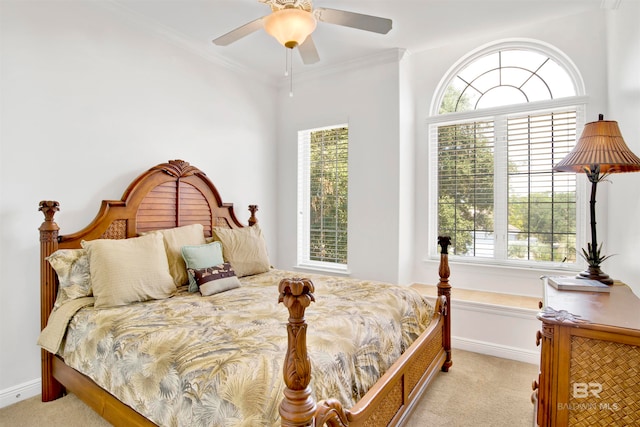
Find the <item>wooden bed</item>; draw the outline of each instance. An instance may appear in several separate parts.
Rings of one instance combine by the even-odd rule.
[[[313,373],[307,356],[305,310],[312,310],[314,286],[310,280],[294,278],[282,280],[279,285],[279,299],[289,311],[287,356],[283,362],[285,389],[279,412],[283,426],[327,425],[334,426],[373,426],[402,425],[425,389],[438,371],[447,371],[451,365],[449,268],[447,258],[448,238],[439,238],[441,249],[440,276],[433,320],[427,328],[356,405],[346,410],[338,400],[315,402],[311,396],[309,381]],[[199,223],[203,225],[206,236],[211,236],[213,227],[239,228],[244,227],[235,216],[232,204],[223,202],[216,188],[201,170],[181,160],[174,160],[153,167],[136,178],[125,191],[120,201],[103,201],[96,218],[83,229],[72,234],[61,235],[53,217],[60,208],[58,201],[41,201],[39,208],[46,218],[40,227],[41,311],[41,328],[45,329],[56,299],[58,282],[56,274],[46,258],[58,249],[81,248],[81,240],[134,238],[145,232]],[[154,425],[153,423],[100,387],[91,379],[65,364],[62,358],[42,349],[42,401],[49,401],[59,398],[67,392],[72,392],[109,422],[118,426]],[[249,227],[256,224],[257,205],[250,205]]]

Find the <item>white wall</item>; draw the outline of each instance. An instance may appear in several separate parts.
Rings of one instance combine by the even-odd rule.
[[[481,37],[414,54],[410,57],[414,66],[417,126],[416,149],[416,218],[424,220],[416,220],[415,264],[414,281],[422,283],[436,283],[438,276],[438,260],[428,260],[428,249],[436,244],[437,236],[429,236],[427,217],[436,213],[429,211],[427,196],[429,190],[428,169],[429,162],[428,147],[428,128],[424,120],[429,116],[431,102],[440,80],[457,61],[472,51],[488,43],[508,39],[534,39],[554,46],[570,58],[581,72],[586,88],[588,99],[587,118],[597,119],[598,112],[606,113],[606,44],[605,11],[601,10],[506,31],[496,28],[495,32],[485,34]],[[534,269],[504,268],[452,262],[451,284],[456,287],[532,296],[541,296],[541,286],[539,278],[542,274],[563,274]],[[607,236],[607,210],[597,213],[600,236]],[[599,191],[598,200],[602,206],[606,206],[606,190]]]
[[[628,146],[636,155],[640,156],[640,28],[637,21],[640,16],[640,1],[625,0],[621,9],[608,13],[609,36],[607,45],[609,112],[608,119],[617,121],[623,136]],[[608,206],[610,219],[609,233],[606,237],[609,243],[609,253],[617,254],[602,265],[604,271],[614,278],[626,282],[633,288],[636,295],[640,295],[640,172],[630,174],[618,174],[610,176],[610,194]]]
[[[95,216],[102,198],[119,199],[128,184],[145,169],[170,159],[183,159],[203,170],[218,187],[225,202],[234,202],[238,218],[245,223],[249,215],[247,204],[256,203],[274,262],[277,252],[275,244],[275,150],[276,120],[273,104],[277,89],[237,71],[226,69],[159,36],[104,2],[1,2],[2,60],[1,79],[0,216],[0,397],[13,398],[12,394],[33,392],[33,387],[20,387],[36,383],[40,375],[40,349],[35,345],[40,328],[39,289],[39,245],[37,229],[44,218],[37,210],[39,200],[54,199],[62,204],[57,219],[62,234],[77,231]]]
[[[348,263],[352,276],[394,282],[398,281],[399,234],[400,214],[398,208],[402,177],[399,173],[400,164],[399,127],[399,61],[404,52],[393,50],[357,61],[342,68],[318,73],[297,74],[302,76],[294,81],[294,96],[290,98],[288,86],[284,85],[280,93],[280,116],[278,128],[278,218],[279,268],[293,269],[296,263],[297,191],[297,131],[344,123],[349,124],[349,242]]]

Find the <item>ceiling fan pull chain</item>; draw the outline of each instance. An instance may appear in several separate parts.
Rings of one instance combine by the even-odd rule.
[[[288,60],[289,65],[289,69],[290,89],[289,96],[293,98],[293,64],[292,66],[293,59],[292,61],[293,49],[286,49],[289,51],[288,56],[289,62]]]
[[[284,74],[286,76],[284,77],[289,76],[289,62],[290,58],[289,49],[285,47],[285,70]]]

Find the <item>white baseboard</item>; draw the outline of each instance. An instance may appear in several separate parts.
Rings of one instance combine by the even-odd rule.
[[[34,396],[41,394],[41,380],[40,378],[17,385],[0,391],[0,408],[2,408]]]
[[[509,325],[519,331],[518,335],[525,334],[533,344],[536,327],[539,322],[536,318],[538,310],[470,300],[462,300],[453,298],[451,303],[454,322],[464,313],[464,320],[453,326],[452,347],[477,353],[539,365],[540,361],[539,348],[532,349],[523,344],[522,339],[516,339],[512,336],[509,340],[501,335],[499,328]],[[497,343],[489,340],[502,339],[503,343]],[[507,345],[503,342],[507,339]],[[455,354],[453,358],[455,365]]]
[[[520,348],[511,347],[488,342],[484,342],[461,337],[452,336],[452,346],[454,350],[457,349],[484,354],[497,357],[519,361],[532,364],[539,365],[540,361],[540,353],[536,351],[532,351]],[[455,364],[455,352],[452,358]]]

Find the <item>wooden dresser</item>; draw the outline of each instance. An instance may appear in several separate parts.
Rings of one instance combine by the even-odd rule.
[[[533,382],[534,395],[532,399],[537,405],[537,423],[541,426],[640,426],[640,299],[623,283],[614,283],[610,293],[574,291],[559,291],[547,283],[547,279],[543,277],[544,295],[544,304],[540,304],[541,311],[538,316],[542,323],[542,329],[537,334],[536,343],[542,346],[539,378]]]

